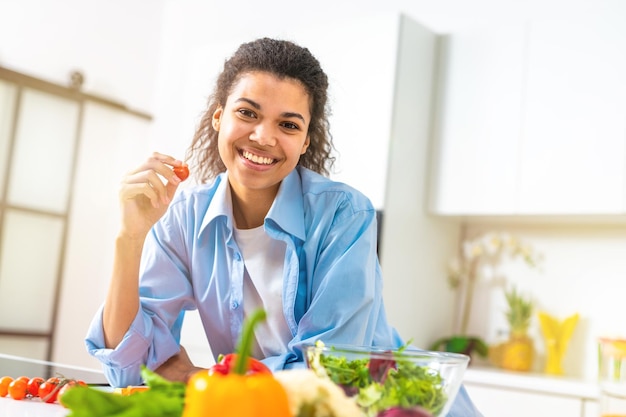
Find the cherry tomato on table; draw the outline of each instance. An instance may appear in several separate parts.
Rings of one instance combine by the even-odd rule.
[[[45,381],[50,383],[57,384],[57,386],[60,382],[61,381],[60,378],[56,377],[50,377]]]
[[[58,388],[58,381],[56,382],[51,378],[42,383],[39,387],[38,396],[44,401],[48,403],[54,403],[57,399],[58,391],[57,386]]]
[[[30,395],[34,397],[38,396],[39,387],[45,380],[41,377],[33,377],[28,381],[27,386],[27,390]]]
[[[71,380],[64,384],[59,390],[57,395],[57,399],[59,403],[63,406],[67,408],[66,404],[63,403],[63,395],[69,390],[78,385],[79,385],[77,381]]]
[[[13,381],[13,378],[9,376],[3,376],[0,380],[0,397],[5,397],[8,393],[8,388],[9,384]]]
[[[10,397],[16,400],[20,400],[25,398],[27,394],[27,382],[22,379],[17,379],[13,381],[8,385],[8,393]]]

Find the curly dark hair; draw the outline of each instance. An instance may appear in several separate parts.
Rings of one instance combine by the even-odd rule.
[[[322,69],[318,60],[311,54],[309,50],[290,41],[265,38],[261,38],[250,42],[241,44],[232,57],[225,61],[223,69],[217,80],[213,93],[209,96],[207,108],[200,121],[191,144],[187,151],[187,157],[199,182],[207,182],[226,170],[218,150],[218,133],[212,126],[212,116],[216,109],[225,106],[227,98],[235,84],[244,74],[256,71],[266,72],[274,75],[281,79],[290,78],[299,81],[304,87],[310,98],[311,119],[308,130],[310,144],[306,152],[300,156],[298,164],[326,176],[333,167],[335,159],[331,154],[334,148],[329,122],[330,110],[327,105],[328,78]]]

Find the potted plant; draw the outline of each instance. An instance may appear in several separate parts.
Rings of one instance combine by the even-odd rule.
[[[496,232],[491,232],[472,240],[463,241],[461,256],[454,259],[450,262],[448,270],[448,279],[450,286],[460,292],[461,305],[460,328],[456,334],[438,339],[430,346],[430,350],[440,350],[457,353],[463,353],[470,356],[476,354],[484,358],[488,357],[488,346],[480,336],[468,334],[469,321],[472,311],[474,294],[476,286],[482,277],[482,272],[485,266],[495,267],[505,255],[512,259],[520,258],[528,265],[532,267],[537,266],[538,258],[530,246],[519,239],[506,233]]]
[[[531,299],[519,293],[515,287],[505,292],[508,309],[505,314],[509,327],[510,332],[508,340],[502,343],[490,347],[489,352],[489,360],[496,365],[508,370],[519,371],[526,371],[530,370],[533,364],[534,356],[534,344],[532,339],[528,335],[528,329],[530,325],[533,314],[534,304]]]

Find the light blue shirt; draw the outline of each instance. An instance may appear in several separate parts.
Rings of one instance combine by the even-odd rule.
[[[283,277],[283,311],[293,337],[283,354],[262,359],[272,370],[304,367],[301,346],[321,339],[324,343],[398,347],[404,343],[387,321],[382,298],[382,276],[376,252],[377,225],[375,209],[364,195],[347,185],[332,181],[303,167],[298,167],[283,180],[276,198],[265,219],[264,227],[270,237],[284,241],[286,248]],[[172,202],[167,212],[152,229],[145,241],[140,274],[140,309],[123,340],[115,349],[105,348],[102,326],[102,306],[94,318],[86,338],[87,350],[102,362],[108,379],[113,387],[141,384],[140,365],[155,369],[179,351],[180,334],[185,310],[198,309],[211,350],[216,355],[234,352],[244,319],[243,298],[244,263],[233,234],[232,204],[227,191],[227,173],[222,173],[213,183],[181,190]],[[450,414],[450,417],[468,417],[480,414]]]

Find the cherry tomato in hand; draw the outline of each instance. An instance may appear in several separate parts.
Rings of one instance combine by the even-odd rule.
[[[188,165],[185,164],[183,165],[172,168],[177,177],[182,181],[186,180],[188,178],[189,174],[189,170]]]
[[[9,376],[3,376],[0,380],[0,397],[5,397],[8,393],[8,388],[9,384],[13,381],[13,378]]]
[[[17,379],[13,381],[8,385],[8,393],[10,397],[16,400],[20,400],[25,398],[27,394],[27,383],[22,379]]]
[[[39,386],[45,381],[43,378],[39,377],[34,377],[29,380],[27,384],[27,388],[28,392],[31,396],[36,397],[38,396]]]

